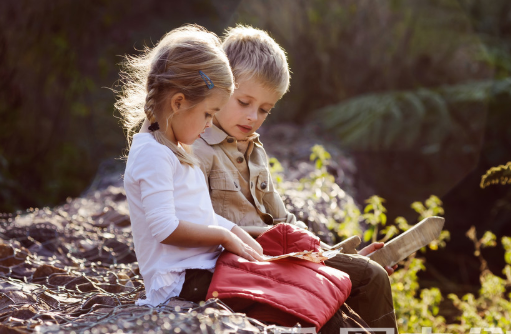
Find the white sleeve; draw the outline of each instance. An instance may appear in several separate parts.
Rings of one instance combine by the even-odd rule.
[[[216,218],[219,226],[223,227],[229,230],[230,231],[236,224],[215,213]]]
[[[174,200],[174,181],[175,163],[170,155],[165,151],[166,147],[158,148],[152,146],[148,146],[136,156],[136,160],[133,165],[132,175],[135,181],[140,185],[142,205],[145,215],[145,219],[152,236],[159,242],[164,240],[173,233],[178,226],[179,220],[176,215]]]

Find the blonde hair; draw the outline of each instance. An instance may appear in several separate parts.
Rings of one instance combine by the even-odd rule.
[[[290,73],[286,55],[284,51],[267,32],[249,26],[237,25],[236,27],[227,29],[224,35],[222,46],[228,58],[236,81],[246,80],[254,77],[259,80],[262,84],[276,91],[282,96],[289,90],[290,80]]]
[[[162,38],[153,49],[146,47],[141,56],[126,56],[123,64],[123,69],[120,74],[122,89],[119,93],[115,107],[120,113],[128,141],[128,147],[131,146],[132,137],[146,117],[151,124],[157,122],[161,125],[170,123],[172,116],[164,118],[161,111],[161,104],[170,92],[183,93],[186,99],[194,103],[199,103],[216,90],[221,90],[230,95],[234,89],[233,77],[227,57],[221,48],[221,44],[217,35],[198,25],[187,25],[170,31]],[[158,130],[152,132],[158,142],[170,148],[176,155],[181,163],[194,166],[197,162],[188,145],[181,144],[185,150],[179,149],[177,145],[167,139],[162,131]],[[214,88],[209,89],[199,70],[207,75],[214,84]]]

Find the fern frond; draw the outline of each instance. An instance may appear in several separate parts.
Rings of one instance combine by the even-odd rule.
[[[500,184],[504,185],[507,184],[511,184],[511,161],[506,164],[507,165],[502,165],[495,167],[490,168],[482,178],[481,180],[480,187],[484,189],[486,187],[493,184]]]
[[[470,116],[456,116],[457,110],[465,110],[467,105],[481,106],[483,112],[492,98],[500,94],[511,96],[511,77],[497,81],[485,81],[449,86],[442,86],[435,89],[420,88],[412,91],[393,91],[382,93],[361,95],[334,105],[325,106],[317,112],[326,129],[336,134],[343,146],[353,149],[370,150],[390,149],[395,150],[422,149],[422,153],[435,152],[446,141],[464,131],[462,122],[457,118]]]

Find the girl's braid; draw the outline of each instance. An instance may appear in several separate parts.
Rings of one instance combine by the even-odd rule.
[[[155,99],[154,98],[156,94],[156,89],[152,87],[149,87],[148,92],[146,96],[144,108],[144,111],[148,120],[149,120],[150,124],[157,122],[155,113],[154,112]]]

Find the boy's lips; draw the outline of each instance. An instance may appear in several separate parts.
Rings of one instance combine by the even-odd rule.
[[[247,133],[251,131],[252,129],[252,127],[251,126],[243,125],[237,125],[237,126],[242,132]]]

